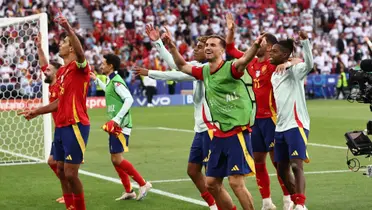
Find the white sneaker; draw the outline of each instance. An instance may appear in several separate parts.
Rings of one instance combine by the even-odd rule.
[[[218,208],[216,204],[215,204],[211,206],[210,205],[210,210],[218,210]]]
[[[289,195],[287,196],[283,196],[283,210],[293,210],[295,205],[294,204]]]
[[[151,103],[149,103],[148,102],[147,107],[153,107],[155,106]]]
[[[147,195],[148,191],[152,188],[152,184],[149,182],[145,182],[147,183],[143,186],[139,188],[139,193],[137,199],[139,201],[143,199]]]
[[[307,206],[297,205],[296,206],[294,210],[309,210],[305,207]]]
[[[274,205],[271,198],[266,198],[261,201],[263,202],[262,209],[260,210],[276,210],[276,206]]]
[[[135,199],[136,197],[136,193],[133,191],[129,193],[125,192],[123,193],[121,197],[114,199],[117,201],[122,200],[126,200]]]

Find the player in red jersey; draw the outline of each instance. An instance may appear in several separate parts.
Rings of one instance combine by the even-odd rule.
[[[257,110],[255,124],[252,128],[252,143],[256,172],[256,179],[259,190],[263,200],[263,205],[262,210],[269,210],[276,209],[276,207],[272,202],[270,192],[270,180],[266,165],[266,156],[269,153],[274,166],[277,167],[274,161],[274,154],[273,150],[274,146],[274,141],[276,117],[276,109],[271,80],[272,75],[276,69],[275,65],[270,64],[269,57],[269,53],[273,45],[278,42],[275,36],[269,33],[266,33],[263,43],[257,53],[255,58],[248,64],[247,69],[253,80],[253,89],[256,99]],[[237,50],[234,45],[234,32],[235,26],[232,14],[227,14],[226,18],[228,30],[226,40],[227,46],[225,52],[235,58],[241,58],[245,53]],[[283,208],[287,209],[293,204],[288,191],[282,181],[278,174],[278,179],[284,195],[283,200]]]
[[[59,51],[59,56],[63,58],[65,65],[58,70],[58,83],[60,86],[59,99],[46,106],[28,112],[24,114],[25,118],[29,120],[39,115],[57,111],[55,120],[56,126],[56,131],[58,134],[55,139],[54,159],[57,161],[58,175],[61,181],[65,201],[67,209],[82,210],[86,209],[85,205],[83,189],[82,183],[78,177],[78,170],[83,159],[86,146],[89,134],[90,124],[86,106],[86,97],[90,79],[89,74],[90,70],[84,55],[82,45],[84,40],[76,35],[66,18],[61,15],[56,18],[56,22],[64,28],[68,35],[61,41]],[[71,186],[71,191],[67,186]]]
[[[39,60],[39,64],[45,76],[45,78],[44,82],[49,84],[49,103],[51,103],[56,100],[58,99],[59,88],[59,84],[57,82],[57,76],[56,76],[58,69],[62,66],[59,63],[52,61],[48,64],[48,62],[45,56],[44,52],[42,48],[41,34],[39,33],[35,40],[35,43],[37,47],[37,49]],[[48,159],[48,164],[53,171],[57,176],[58,178],[57,169],[57,161],[55,161],[53,157],[54,151],[54,142],[53,140],[50,155]],[[56,201],[60,203],[65,203],[63,197],[59,197]],[[52,113],[53,120],[55,123],[56,116],[56,112]],[[55,131],[55,135],[57,134]],[[21,114],[23,113],[18,113]]]

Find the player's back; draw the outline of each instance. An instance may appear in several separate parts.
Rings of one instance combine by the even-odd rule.
[[[274,73],[271,80],[272,82],[278,112],[278,116],[276,128],[278,132],[287,130],[296,127],[302,127],[309,130],[310,119],[307,110],[304,87],[304,78],[298,79],[293,71],[297,71],[296,68],[300,68],[306,64],[301,63],[291,67],[283,73]]]
[[[86,100],[89,83],[90,79],[89,74],[89,64],[87,64],[85,68],[78,68],[75,60],[68,64],[62,67],[57,71],[59,71],[58,78],[60,86],[59,102],[58,107],[56,123],[56,127],[62,127],[77,123],[79,122],[84,125],[89,125],[89,118],[87,113]]]
[[[266,60],[262,62],[258,62],[258,58],[254,58],[248,65],[247,68],[248,72],[251,76],[253,80],[253,90],[255,94],[257,109],[256,118],[268,118],[272,117],[276,115],[276,107],[275,102],[271,80],[272,75],[277,67],[271,64],[269,60]]]

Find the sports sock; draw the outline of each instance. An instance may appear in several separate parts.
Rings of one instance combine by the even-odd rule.
[[[233,210],[237,210],[237,207],[235,206],[231,209]]]
[[[266,167],[266,163],[258,163],[260,164],[255,164],[256,172],[256,180],[262,199],[269,198],[271,193],[270,192],[270,180],[268,172]]]
[[[215,200],[211,194],[207,191],[203,193],[202,192],[201,197],[207,202],[208,206],[211,206],[215,204]]]
[[[75,205],[74,206],[74,201],[73,194],[71,193],[67,194],[63,194],[64,199],[66,208],[67,210],[74,209]]]
[[[295,202],[296,205],[300,205],[304,206],[305,205],[306,197],[304,194],[294,194]]]
[[[139,186],[143,186],[147,183],[145,181],[139,173],[129,161],[125,160],[123,160],[120,164],[120,168],[124,170],[125,172],[126,173],[134,179],[139,185]]]
[[[48,166],[50,166],[50,167],[58,178],[57,169],[57,164],[53,164]]]
[[[75,205],[75,209],[73,210],[86,210],[85,202],[84,197],[84,193],[76,195],[74,194],[73,196]]]
[[[277,178],[282,189],[283,194],[284,196],[288,196],[289,194],[289,193],[286,187],[285,186],[283,181],[280,177],[277,170],[277,165],[274,161],[273,163],[274,167],[276,168],[277,174]]]
[[[116,170],[119,176],[124,187],[126,192],[128,193],[132,192],[132,188],[128,174],[124,173],[126,172],[120,168],[121,167],[115,166],[115,170]]]

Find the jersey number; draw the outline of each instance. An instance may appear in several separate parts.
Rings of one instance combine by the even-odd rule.
[[[260,83],[259,79],[254,79],[253,82],[254,83],[253,86],[255,88],[260,88]]]

